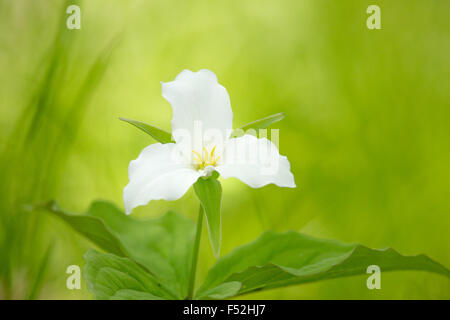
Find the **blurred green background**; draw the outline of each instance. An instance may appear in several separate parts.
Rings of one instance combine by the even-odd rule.
[[[83,281],[82,290],[68,290],[65,285],[67,265],[83,265],[82,255],[91,245],[62,222],[43,213],[25,211],[24,205],[57,198],[62,208],[82,213],[95,198],[108,199],[123,208],[122,191],[127,182],[127,166],[152,140],[142,132],[118,120],[119,116],[140,120],[170,130],[171,107],[161,96],[160,81],[171,81],[181,70],[206,68],[215,72],[230,94],[235,127],[277,112],[286,112],[286,119],[274,126],[280,128],[280,151],[289,157],[298,188],[292,189],[269,186],[255,190],[236,180],[224,181],[222,256],[238,245],[254,239],[265,230],[297,230],[314,236],[361,243],[376,248],[391,246],[406,254],[424,253],[450,267],[450,40],[449,1],[292,0],[288,1],[241,0],[225,1],[124,1],[0,0],[0,298],[63,299],[92,298]],[[243,298],[301,299],[450,299],[450,281],[440,276],[421,272],[382,273],[382,290],[367,290],[365,276],[315,283],[249,295]],[[174,202],[155,201],[132,212],[136,219],[157,216],[172,208],[195,220],[198,203],[191,189],[182,199]],[[204,229],[201,245],[198,282],[203,279],[214,258]],[[67,30],[65,10],[70,3],[81,6],[81,30]],[[368,30],[366,8],[371,4],[380,5],[382,30]]]

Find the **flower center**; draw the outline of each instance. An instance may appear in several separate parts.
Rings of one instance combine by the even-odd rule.
[[[217,156],[214,154],[216,147],[215,145],[211,150],[210,154],[205,147],[203,147],[202,154],[198,153],[197,151],[193,150],[192,151],[194,155],[193,159],[194,159],[196,165],[199,170],[202,170],[209,166],[215,166],[220,157],[221,156]]]

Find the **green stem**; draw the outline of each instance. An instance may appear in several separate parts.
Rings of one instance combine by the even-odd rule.
[[[190,273],[189,286],[187,299],[192,299],[193,297],[196,272],[198,257],[199,246],[201,237],[202,226],[203,218],[203,209],[201,205],[200,205],[197,222],[196,234],[195,239],[193,250],[191,266]]]

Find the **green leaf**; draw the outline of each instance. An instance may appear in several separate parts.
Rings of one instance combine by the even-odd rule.
[[[89,291],[93,293],[96,299],[104,300],[108,299],[115,300],[123,299],[138,300],[154,300],[169,299],[173,298],[161,289],[159,283],[152,278],[149,273],[145,272],[143,269],[130,259],[116,256],[112,254],[103,254],[91,249],[84,254],[85,265],[83,269],[83,275],[88,285]]]
[[[138,121],[136,120],[128,119],[120,117],[119,119],[126,122],[131,124],[140,129],[151,136],[156,140],[164,144],[173,142],[170,133],[166,131],[156,127],[143,122]]]
[[[241,128],[236,129],[231,135],[232,139],[233,138],[239,137],[244,135],[245,131],[252,129],[257,130],[266,128],[272,124],[282,120],[286,114],[282,113],[278,113],[273,115],[272,115],[252,122],[240,127]]]
[[[233,296],[237,294],[239,291],[241,287],[241,283],[237,281],[234,281],[230,282],[226,282],[204,292],[200,298],[201,299],[203,300],[208,299],[225,299]]]
[[[222,189],[220,182],[216,178],[212,177],[208,179],[199,178],[194,185],[194,189],[196,194],[199,199],[205,213],[206,217],[209,236],[213,251],[217,258],[220,252],[221,232],[221,211]]]
[[[210,292],[226,284],[237,282],[241,283],[241,289],[235,294],[239,295],[256,291],[335,278],[361,274],[365,274],[368,266],[373,265],[378,265],[382,272],[398,270],[419,270],[437,273],[450,277],[450,271],[443,266],[424,255],[410,256],[403,256],[391,248],[381,250],[371,249],[358,244],[346,244],[335,241],[317,239],[294,232],[281,233],[267,232],[256,240],[240,247],[218,260],[209,272],[205,282],[197,292],[196,297],[200,299],[211,296]]]
[[[195,227],[192,221],[174,212],[169,211],[160,218],[145,220],[137,220],[128,216],[111,203],[103,201],[94,201],[86,214],[78,216],[63,212],[54,205],[48,206],[46,208],[68,223],[72,227],[104,250],[115,255],[128,258],[134,261],[160,282],[162,287],[174,298],[182,299],[186,297],[188,288],[189,268],[190,257],[192,253],[193,241],[195,233]]]
[[[184,299],[187,295],[187,287],[189,275],[190,261],[195,234],[195,225],[192,221],[177,213],[170,211],[159,218],[147,220],[138,220],[126,215],[120,210],[112,204],[107,202],[96,201],[91,206],[88,214],[102,219],[108,226],[118,237],[128,251],[132,258],[144,266],[157,277],[169,289],[180,299]]]
[[[66,222],[73,228],[102,249],[108,252],[121,256],[127,256],[126,251],[118,238],[107,226],[104,221],[94,216],[84,215],[75,215],[67,213],[61,210],[55,201],[50,201],[42,207],[42,208],[47,210]]]

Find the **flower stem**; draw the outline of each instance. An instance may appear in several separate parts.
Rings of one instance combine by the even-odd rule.
[[[196,272],[198,257],[199,246],[201,237],[202,226],[203,218],[203,209],[201,205],[200,204],[197,222],[196,234],[194,244],[192,258],[190,273],[189,285],[188,290],[188,294],[187,299],[192,299],[193,297]]]

